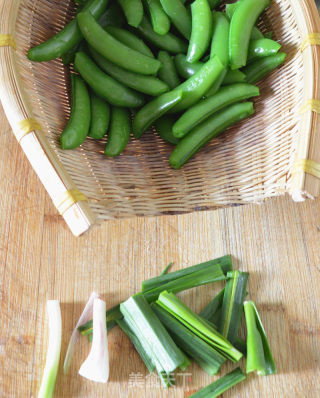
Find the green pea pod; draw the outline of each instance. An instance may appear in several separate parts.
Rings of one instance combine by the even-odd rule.
[[[125,45],[143,54],[152,58],[154,58],[154,56],[152,52],[146,44],[134,34],[127,30],[112,26],[108,26],[105,30],[115,38]]]
[[[155,127],[158,134],[162,139],[172,145],[177,145],[179,141],[179,139],[174,136],[173,133],[172,129],[173,125],[175,122],[175,118],[171,116],[167,115],[165,115],[165,116],[155,121]]]
[[[208,0],[196,0],[191,4],[192,22],[192,30],[187,56],[187,61],[191,63],[198,61],[205,53],[209,46],[211,38],[212,32],[212,16],[208,2]]]
[[[124,107],[130,107],[134,108],[142,106],[144,103],[144,99],[142,95],[126,87],[102,71],[91,59],[88,55],[83,52],[78,52],[75,57],[75,66],[77,70],[95,93],[103,98],[112,105]]]
[[[186,56],[182,54],[179,54],[174,57],[176,68],[178,72],[179,75],[184,78],[187,79],[192,76],[196,73],[202,68],[204,64],[200,61],[192,63],[187,62],[186,57]]]
[[[148,76],[139,74],[123,69],[109,61],[98,53],[91,46],[89,49],[92,57],[97,64],[102,70],[115,79],[126,86],[131,88],[142,93],[147,94],[153,96],[157,96],[165,92],[169,91],[169,86],[162,81],[157,78],[153,76]]]
[[[223,86],[232,84],[237,83],[245,82],[246,80],[246,75],[242,72],[239,70],[228,70],[222,84]]]
[[[213,9],[217,7],[221,2],[221,0],[208,0],[209,5],[211,9]]]
[[[206,144],[225,130],[232,125],[252,115],[254,112],[253,104],[249,102],[234,104],[224,109],[218,113],[212,116],[199,125],[181,140],[172,153],[170,157],[170,164],[175,169],[179,169]]]
[[[125,23],[125,17],[118,3],[113,2],[110,6],[106,9],[98,20],[99,24],[104,28],[108,26],[115,26],[120,27],[124,25]]]
[[[236,8],[231,19],[230,28],[229,53],[230,56],[231,70],[238,69],[246,65],[247,61],[250,38],[252,30],[260,15],[264,10],[270,4],[270,0],[242,0]]]
[[[78,76],[74,74],[71,74],[71,86],[72,90],[71,97],[71,112],[69,121],[60,138],[61,145],[62,149],[74,149],[81,145],[86,139],[89,129],[91,116],[90,107],[90,96],[85,82]]]
[[[180,138],[186,135],[191,131],[199,124],[215,113],[232,104],[259,95],[259,88],[250,84],[242,83],[222,87],[214,96],[201,101],[186,111],[176,122],[173,127],[173,133],[175,137]]]
[[[134,50],[123,44],[112,36],[102,28],[88,12],[80,12],[77,17],[78,24],[83,35],[88,43],[98,52],[106,58],[119,66],[137,73],[146,74],[156,74],[161,65],[159,61]]]
[[[281,47],[281,45],[275,41],[270,39],[264,38],[262,39],[261,39],[250,41],[248,53],[248,61],[251,61],[257,58],[269,56],[278,53]]]
[[[264,36],[257,26],[254,26],[252,29],[250,37],[250,40],[255,40],[264,38]]]
[[[170,29],[170,24],[171,26],[170,20],[167,15],[164,11],[162,7],[161,8],[160,0],[144,0],[147,7],[149,11],[150,16],[154,32],[155,32],[160,35],[164,35],[168,33]]]
[[[91,93],[91,123],[88,136],[97,139],[102,139],[105,135],[108,129],[110,118],[110,107],[108,103],[102,99],[92,92]]]
[[[177,104],[170,112],[178,112],[188,108],[198,102],[215,82],[220,76],[224,68],[218,57],[214,57],[205,63],[199,71],[183,83],[177,87],[178,90],[182,90],[184,94],[182,101]]]
[[[141,23],[138,28],[138,32],[148,41],[158,48],[167,51],[171,53],[183,53],[187,51],[187,45],[184,41],[170,33],[168,33],[165,35],[159,35],[155,33],[149,21],[144,17]]]
[[[261,58],[253,62],[246,67],[241,70],[245,73],[246,77],[246,81],[251,84],[255,84],[256,83],[267,75],[275,69],[285,61],[286,54],[281,52],[264,58]]]
[[[206,97],[210,97],[216,94],[219,90],[222,85],[226,75],[227,71],[227,69],[223,69],[219,76],[213,84],[205,94],[204,96]]]
[[[141,0],[118,0],[119,3],[126,17],[128,24],[134,27],[140,26],[139,25],[143,17],[143,6]]]
[[[142,135],[154,122],[165,114],[171,109],[178,103],[182,100],[183,96],[183,91],[177,89],[161,95],[145,105],[135,116],[133,124],[133,134],[136,139],[139,139]]]
[[[213,19],[213,34],[211,46],[211,50],[210,57],[218,56],[220,60],[226,68],[229,63],[229,51],[228,53],[229,36],[230,24],[224,13],[220,12],[214,12],[212,17]]]
[[[78,26],[76,18],[69,23],[63,29],[51,38],[43,43],[28,50],[28,58],[32,61],[42,62],[43,61],[48,61],[62,56],[75,47],[82,40],[83,36]],[[100,18],[107,5],[109,0],[89,0],[85,5],[83,9],[91,13],[93,19]]]
[[[158,54],[158,59],[162,64],[161,68],[159,70],[158,74],[159,78],[163,81],[172,89],[176,87],[180,84],[180,82],[175,66],[174,62],[172,58],[169,53],[164,51],[160,51]]]
[[[104,152],[106,156],[113,157],[118,155],[123,152],[126,147],[128,143],[130,138],[131,124],[131,118],[130,113],[127,109],[116,107],[112,107],[111,114],[111,120],[110,127],[108,135],[108,140]]]
[[[164,10],[171,20],[174,25],[181,34],[188,40],[190,39],[191,33],[192,24],[191,19],[189,12],[181,0],[160,0],[162,6]]]

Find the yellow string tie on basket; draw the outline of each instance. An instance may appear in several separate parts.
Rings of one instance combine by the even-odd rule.
[[[301,44],[301,45],[300,49],[302,53],[308,46],[315,45],[320,45],[320,33],[310,33],[304,38]]]
[[[312,111],[316,113],[320,114],[320,100],[314,99],[310,99],[301,107],[300,112],[301,114],[305,113],[309,111]]]
[[[13,36],[10,34],[0,34],[0,47],[11,46],[15,51],[16,49],[16,43]]]
[[[304,172],[312,175],[318,178],[320,178],[320,163],[318,163],[314,161],[306,159],[301,159],[295,163],[292,169],[292,174],[298,174],[296,173]]]
[[[63,215],[68,210],[75,204],[78,202],[83,201],[88,201],[87,197],[80,191],[77,189],[72,189],[67,191],[61,196],[59,202],[58,200],[57,208],[60,214]]]
[[[41,126],[36,120],[32,118],[29,118],[19,122],[17,130],[15,132],[16,137],[19,143],[21,142],[22,138],[23,138],[30,133],[36,130],[42,130]]]

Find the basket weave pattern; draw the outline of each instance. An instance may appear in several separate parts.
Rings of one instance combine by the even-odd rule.
[[[103,219],[180,213],[245,203],[260,202],[266,198],[283,194],[288,191],[291,177],[290,170],[294,161],[300,133],[300,118],[299,111],[304,101],[304,80],[303,56],[299,49],[302,39],[295,17],[290,0],[274,0],[260,22],[262,32],[272,31],[275,39],[283,45],[283,51],[288,54],[285,64],[260,83],[261,96],[254,100],[256,113],[253,117],[231,128],[199,152],[182,170],[176,171],[169,168],[168,159],[172,147],[162,141],[153,130],[138,140],[132,140],[122,155],[114,159],[106,158],[103,153],[105,140],[97,141],[89,138],[79,149],[71,151],[61,151],[59,144],[59,137],[67,121],[70,110],[69,91],[69,70],[58,60],[45,63],[32,63],[26,59],[27,49],[49,38],[74,16],[74,6],[72,1],[44,0],[22,0],[18,9],[14,35],[17,43],[17,69],[31,109],[36,120],[42,125],[45,136],[77,187],[88,197],[91,208],[99,219]]]

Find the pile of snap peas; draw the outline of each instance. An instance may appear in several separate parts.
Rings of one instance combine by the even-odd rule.
[[[224,12],[215,10],[222,0],[77,0],[78,5],[76,17],[59,32],[47,41],[30,49],[27,56],[30,60],[40,62],[61,57],[64,63],[72,65],[71,82],[71,113],[69,121],[61,135],[60,140],[63,149],[73,149],[81,145],[88,136],[94,139],[101,139],[108,134],[104,155],[113,157],[123,152],[129,141],[131,132],[136,140],[153,126],[164,140],[175,146],[169,160],[173,168],[180,169],[197,151],[230,126],[254,114],[253,103],[246,100],[259,95],[259,89],[255,84],[285,61],[286,54],[280,51],[281,45],[272,39],[272,33],[263,35],[256,25],[261,14],[270,4],[270,0],[240,0],[231,4],[226,4]]]

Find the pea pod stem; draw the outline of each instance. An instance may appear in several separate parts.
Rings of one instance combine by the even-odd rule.
[[[78,24],[83,35],[88,43],[99,53],[110,61],[123,68],[137,73],[149,75],[156,74],[161,65],[159,61],[134,50],[120,42],[102,28],[88,12],[80,12],[77,17]]]
[[[210,141],[232,125],[250,116],[254,113],[253,105],[250,101],[245,103],[234,104],[224,109],[210,117],[200,124],[181,140],[172,153],[170,157],[170,164],[175,169],[180,169],[190,158],[196,154],[196,152]]]

